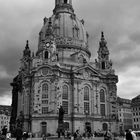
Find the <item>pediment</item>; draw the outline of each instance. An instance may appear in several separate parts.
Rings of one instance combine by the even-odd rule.
[[[87,66],[83,66],[78,68],[74,70],[74,72],[79,74],[83,76],[83,78],[89,79],[93,77],[100,77],[101,75],[99,71],[95,69],[91,66],[89,65],[85,65]]]
[[[53,74],[53,70],[52,67],[51,67],[47,65],[42,66],[44,65],[41,66],[34,70],[35,77],[36,76],[43,76],[52,75]]]

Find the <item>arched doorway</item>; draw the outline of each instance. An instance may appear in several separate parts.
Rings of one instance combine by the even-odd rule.
[[[41,125],[42,132],[41,130],[42,134],[42,135],[46,135],[47,133],[47,123],[46,122],[42,122]]]
[[[64,128],[65,130],[69,130],[69,123],[68,122],[64,122]]]
[[[91,132],[91,123],[90,122],[86,122],[85,124],[85,128],[86,132],[92,133]]]
[[[107,131],[108,130],[108,126],[107,123],[103,123],[102,127],[103,129],[103,131]]]

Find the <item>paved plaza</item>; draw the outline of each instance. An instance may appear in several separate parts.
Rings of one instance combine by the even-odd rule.
[[[69,140],[71,139],[58,138],[48,138],[45,140]],[[96,137],[92,139],[91,138],[89,139],[84,139],[87,140],[104,140],[104,137]],[[30,138],[27,140],[44,140],[41,138]],[[119,137],[119,139],[117,140],[124,140],[124,138],[123,137]],[[140,137],[137,137],[137,140],[140,140]]]

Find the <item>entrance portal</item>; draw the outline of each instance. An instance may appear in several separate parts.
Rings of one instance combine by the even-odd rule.
[[[91,132],[91,123],[90,122],[86,122],[85,124],[85,128],[86,132],[92,133]]]
[[[46,122],[42,122],[41,124],[42,130],[42,135],[46,135],[47,133],[47,123]]]
[[[107,123],[103,123],[102,127],[103,129],[103,131],[107,131],[108,130],[108,126]]]

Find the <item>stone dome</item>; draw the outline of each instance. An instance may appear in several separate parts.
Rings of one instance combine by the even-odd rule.
[[[40,33],[40,37],[39,42],[41,43],[42,40],[46,40],[46,34],[52,34],[53,37],[55,37],[55,39],[57,47],[62,46],[60,47],[66,46],[64,47],[69,47],[86,51],[90,56],[90,53],[88,49],[88,34],[85,29],[84,26],[84,20],[79,20],[76,16],[72,7],[71,1],[69,4],[67,1],[66,1],[62,2],[63,0],[61,1],[62,3],[58,4],[60,3],[56,0],[56,5],[53,11],[53,15],[49,18],[44,18],[44,24],[42,28]]]

